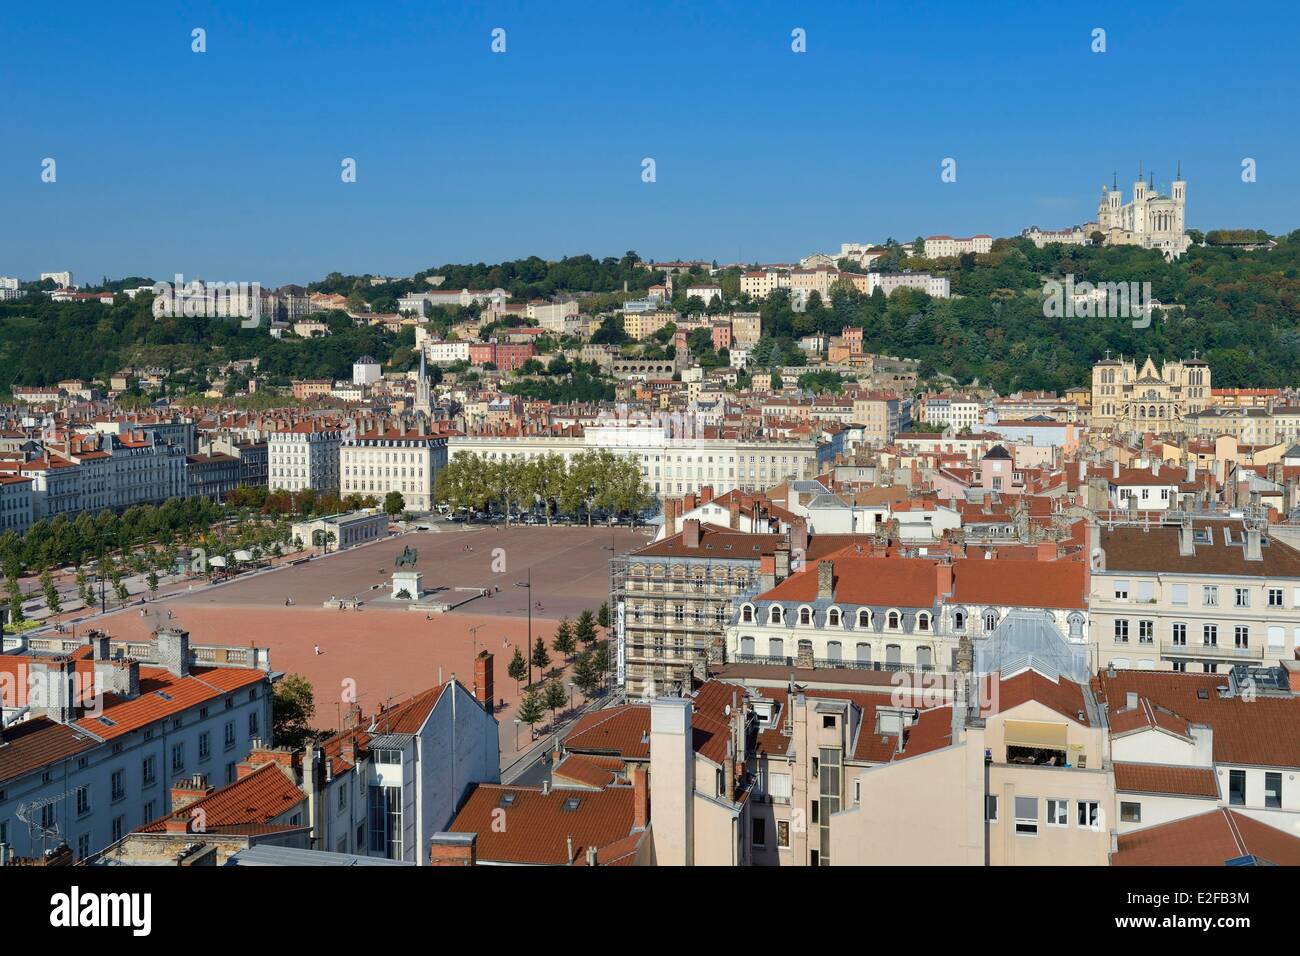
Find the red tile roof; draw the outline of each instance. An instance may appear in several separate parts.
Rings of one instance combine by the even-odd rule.
[[[221,827],[229,828],[249,824],[259,825],[268,823],[301,805],[305,810],[306,796],[288,777],[284,769],[275,763],[267,763],[242,778],[181,809],[142,826],[139,832],[165,832],[168,818],[194,819],[195,811],[201,811],[203,824],[206,829]]]
[[[452,832],[477,834],[477,858],[482,861],[526,864],[563,865],[570,862],[568,842],[572,838],[574,859],[584,858],[588,847],[607,848],[633,835],[634,795],[631,786],[617,786],[595,791],[553,790],[545,795],[537,788],[480,783],[473,791],[448,829]],[[513,793],[513,803],[502,800]]]
[[[1111,856],[1112,866],[1219,866],[1233,859],[1253,855],[1262,861],[1281,866],[1300,866],[1300,838],[1226,808],[1220,808],[1206,813],[1124,834],[1118,837],[1118,851]]]
[[[1117,762],[1114,765],[1115,786],[1117,791],[1136,793],[1163,794],[1217,799],[1219,794],[1215,770],[1210,767],[1193,767]]]
[[[1226,675],[1120,670],[1112,677],[1103,671],[1096,680],[1100,697],[1108,702],[1112,714],[1125,705],[1129,691],[1189,722],[1212,727],[1213,757],[1214,762],[1271,767],[1300,767],[1300,697],[1257,694],[1249,701],[1239,696],[1219,697],[1218,687],[1227,683]]]

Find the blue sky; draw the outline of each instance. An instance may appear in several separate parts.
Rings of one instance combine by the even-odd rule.
[[[0,276],[71,268],[81,281],[135,274],[281,283],[316,279],[333,270],[404,275],[441,263],[577,253],[777,262],[849,242],[937,233],[1010,235],[1031,224],[1063,227],[1093,216],[1101,183],[1117,171],[1126,197],[1141,160],[1165,188],[1182,160],[1191,227],[1261,227],[1278,233],[1300,227],[1297,36],[1300,18],[1295,4],[1158,3],[573,3],[299,2],[119,3],[9,3],[0,35]],[[57,183],[41,183],[41,160],[57,160]],[[1241,182],[1242,158],[1257,160],[1258,181]],[[357,161],[357,183],[341,183],[340,162]],[[491,53],[491,30],[506,30],[506,54]],[[195,26],[207,31],[207,53],[190,51]],[[957,160],[957,182],[940,182],[940,163]],[[807,53],[790,51],[794,28],[806,29]],[[1106,53],[1089,50],[1095,27],[1106,29]],[[657,182],[640,180],[644,157],[655,158]]]

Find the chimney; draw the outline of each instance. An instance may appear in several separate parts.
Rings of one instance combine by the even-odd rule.
[[[598,859],[597,848],[594,846],[588,846],[586,850],[586,860],[587,866],[594,867],[598,865]]]
[[[448,832],[436,832],[431,839],[430,866],[476,866],[476,833]]]
[[[817,599],[830,601],[834,600],[834,568],[833,561],[827,560],[818,561],[818,571]]]
[[[700,504],[708,504],[714,499],[714,488],[710,485],[701,486],[700,493]]]
[[[1078,478],[1080,482],[1084,481],[1087,476],[1087,461],[1081,457],[1078,463]]]
[[[1120,472],[1120,464],[1118,460],[1114,460],[1112,463],[1112,479],[1118,479]]]
[[[1160,459],[1152,458],[1150,462],[1151,473],[1153,477],[1159,477],[1161,463]]]
[[[779,545],[774,552],[775,572],[775,582],[779,583],[785,580],[789,576],[790,570],[790,558],[791,554],[787,545]]]
[[[700,546],[700,521],[696,518],[692,518],[684,520],[683,527],[682,543],[685,548],[696,549]]]
[[[806,555],[809,541],[807,523],[804,518],[798,517],[791,523],[789,532],[790,552],[795,561],[802,561]]]
[[[140,692],[139,662],[135,660],[96,660],[94,663],[95,689],[96,694],[109,693],[128,699],[138,697]]]
[[[650,817],[650,794],[646,768],[642,766],[635,766],[631,772],[634,800],[634,808],[633,830],[644,830],[649,825]]]
[[[489,651],[483,650],[475,660],[474,677],[474,696],[489,714],[493,713],[494,701],[494,657]]]
[[[1189,456],[1187,463],[1186,476],[1185,483],[1195,483],[1196,464],[1195,460]]]
[[[1190,517],[1184,517],[1180,524],[1178,535],[1180,556],[1194,556],[1195,554],[1193,527]]]
[[[161,666],[165,667],[174,677],[188,677],[190,659],[189,640],[190,636],[188,632],[179,628],[159,628],[155,635],[158,660]]]
[[[936,593],[941,598],[952,593],[953,589],[953,568],[950,562],[942,560],[936,563]]]
[[[661,866],[693,866],[694,833],[693,818],[695,786],[694,775],[695,763],[693,741],[691,701],[679,698],[659,698],[651,702],[650,761],[650,803],[655,809],[655,822],[652,831],[656,861]]]
[[[677,532],[677,523],[679,512],[680,504],[678,500],[674,498],[666,498],[664,501],[664,537],[673,537]]]
[[[171,809],[173,813],[183,810],[212,793],[215,788],[207,784],[206,780],[202,774],[195,773],[191,778],[178,780],[171,786]]]
[[[43,677],[37,685],[28,687],[28,701],[31,705],[31,716],[44,716],[61,724],[69,724],[80,718],[85,695],[79,701],[77,690],[77,680],[74,661],[66,656],[43,661],[34,661],[28,681],[36,681],[43,670]]]
[[[740,527],[740,515],[741,507],[738,495],[733,495],[732,499],[729,503],[729,528],[734,531],[738,531]]]
[[[697,497],[693,492],[684,496],[682,504],[684,514],[694,510],[697,506]]]
[[[1262,533],[1259,527],[1251,525],[1246,528],[1245,543],[1245,561],[1262,561]]]
[[[776,585],[775,570],[775,555],[761,555],[759,569],[759,592],[762,593],[772,589]]]

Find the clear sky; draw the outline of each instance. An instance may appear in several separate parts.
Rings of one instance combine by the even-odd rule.
[[[1294,3],[879,3],[531,2],[464,4],[428,2],[55,2],[5,3],[0,46],[0,276],[72,269],[80,282],[130,275],[304,284],[331,271],[402,275],[447,262],[581,254],[781,262],[840,244],[938,233],[1011,235],[1032,224],[1057,229],[1094,216],[1100,187],[1116,171],[1127,200],[1140,160],[1166,191],[1181,159],[1191,228],[1257,227],[1280,233],[1300,227],[1297,37],[1300,6]],[[56,159],[57,182],[41,182],[42,159]],[[356,159],[357,182],[341,182],[342,159]],[[1093,28],[1106,29],[1106,53],[1091,52]],[[206,53],[191,52],[193,28],[206,29]],[[1241,182],[1241,161],[1257,161],[1257,182]],[[957,161],[956,183],[939,178],[944,158]],[[506,53],[490,50],[495,28],[505,29]],[[791,51],[795,28],[806,30],[806,53]],[[642,160],[654,158],[656,182],[642,182]]]

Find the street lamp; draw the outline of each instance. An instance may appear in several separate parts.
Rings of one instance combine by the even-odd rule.
[[[515,739],[516,753],[519,749],[519,743],[518,739],[519,731],[519,727],[522,721],[519,718],[515,718],[513,722],[514,722],[516,733]]]
[[[573,682],[569,682],[570,696],[570,713],[572,714],[574,707],[574,697],[575,685]]]
[[[533,682],[532,667],[533,645],[531,631],[531,611],[532,607],[531,586],[531,566],[527,570],[527,580],[523,582],[516,582],[514,586],[527,589],[527,605],[528,635],[527,646],[528,650],[526,655],[528,663],[529,684],[530,688]]]

